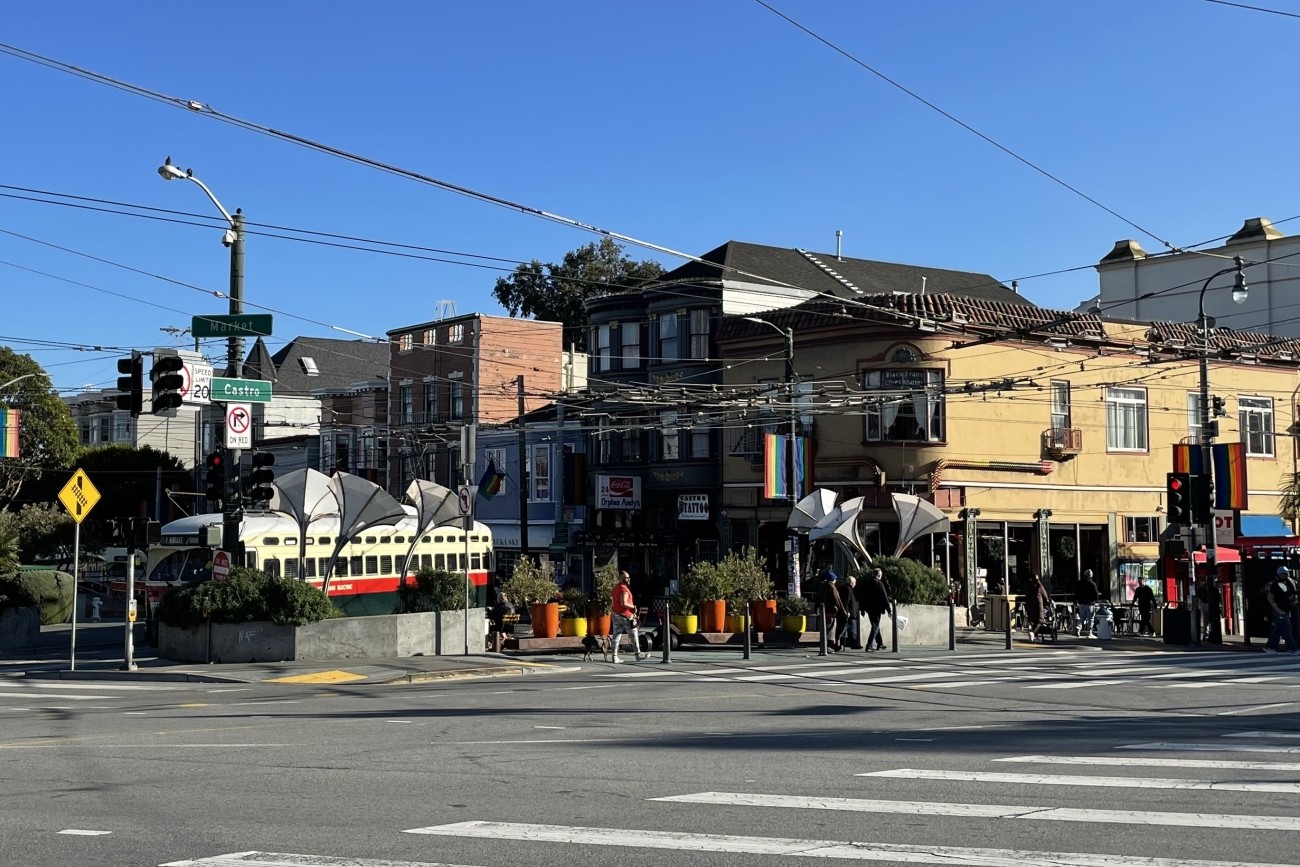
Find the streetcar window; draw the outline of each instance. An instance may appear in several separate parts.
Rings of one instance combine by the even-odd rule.
[[[441,544],[445,542],[445,538],[440,535],[439,536],[435,536],[433,541],[438,544]]]
[[[380,557],[380,574],[389,575],[393,574],[393,558],[389,555],[385,555]]]
[[[263,571],[269,576],[279,578],[281,573],[280,562],[279,558],[268,558],[264,563]]]
[[[282,543],[286,546],[297,546],[297,540],[293,538],[285,538]]]
[[[494,561],[493,552],[487,551],[484,555],[484,568],[489,571],[494,571]]]
[[[256,551],[245,551],[245,566],[252,569],[257,569],[257,555]]]
[[[329,545],[331,542],[331,538],[327,536],[318,537],[318,544],[325,545]]]
[[[421,538],[422,543],[430,543],[432,540],[430,536],[426,535]]]
[[[278,537],[265,537],[262,541],[263,544],[267,546],[276,546],[280,544],[280,541]]]
[[[364,538],[366,544],[375,544],[377,540],[375,536],[368,536]]]
[[[284,564],[285,576],[288,578],[298,578],[298,560],[295,558],[286,558]]]
[[[393,541],[391,537],[380,537],[379,542],[382,544],[389,544]]]
[[[404,544],[404,536],[395,536],[392,541],[396,544]]]
[[[351,562],[351,571],[354,576],[359,576],[363,575],[363,558],[360,556],[355,556],[350,558]]]
[[[348,577],[348,567],[349,563],[347,558],[339,558],[335,565],[335,574],[339,577]]]
[[[434,557],[434,569],[437,571],[442,571],[446,569],[446,560],[444,554],[436,554]]]
[[[148,581],[173,583],[181,581],[193,582],[205,580],[209,575],[202,551],[196,549],[174,551],[156,564],[148,577]],[[115,577],[125,577],[125,571],[123,567],[121,575]]]
[[[429,570],[433,569],[431,555],[424,554],[419,556],[422,569]]]
[[[329,558],[319,558],[319,575],[323,577],[329,567]]]
[[[316,573],[315,567],[316,563],[315,558],[305,558],[303,563],[304,567],[304,577],[309,578],[315,577]]]
[[[378,574],[378,558],[374,556],[368,556],[364,558],[365,562],[365,574],[372,575]]]
[[[471,556],[471,569],[478,570],[482,568],[481,563],[481,555],[477,552],[473,552]]]
[[[465,555],[462,553],[458,555],[459,563],[459,567],[458,567],[460,571],[465,571],[466,567],[466,560]]]
[[[351,537],[350,541],[354,544],[360,544],[362,541],[362,537],[358,535]]]

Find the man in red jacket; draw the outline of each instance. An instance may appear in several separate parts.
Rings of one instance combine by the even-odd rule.
[[[621,662],[618,654],[621,635],[625,633],[631,636],[634,654],[637,661],[646,658],[649,654],[643,654],[640,649],[636,605],[629,585],[630,577],[627,571],[620,571],[618,583],[613,588],[611,596],[612,608],[611,643],[613,664]]]

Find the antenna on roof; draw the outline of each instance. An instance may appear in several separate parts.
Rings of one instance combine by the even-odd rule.
[[[921,277],[921,287],[920,294],[925,296],[926,292],[927,277],[924,274]]]
[[[437,313],[436,318],[440,320],[457,316],[456,302],[453,300],[443,299],[438,301]]]
[[[837,261],[842,261],[842,241],[843,231],[837,229],[835,233],[836,239],[836,257]]]

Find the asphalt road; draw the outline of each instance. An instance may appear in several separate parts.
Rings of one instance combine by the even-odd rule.
[[[402,862],[468,865],[772,865],[810,858],[863,862],[1104,867],[1217,864],[1300,864],[1300,722],[1300,657],[1208,652],[1112,652],[1048,648],[818,657],[801,652],[679,654],[673,665],[582,663],[578,672],[394,686],[54,682],[0,677],[0,863],[31,867],[174,864],[377,867]]]

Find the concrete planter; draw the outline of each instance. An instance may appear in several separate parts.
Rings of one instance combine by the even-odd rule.
[[[945,605],[898,605],[898,613],[907,619],[906,627],[898,632],[899,646],[947,646],[948,642],[949,606]],[[887,614],[881,617],[880,625],[882,637],[887,647],[891,641],[891,617]],[[864,642],[870,630],[870,625],[864,614],[862,618],[862,628],[861,635]]]
[[[288,627],[266,622],[176,628],[161,624],[159,634],[159,655],[164,658],[187,661],[228,663],[326,659],[410,657],[424,655],[464,655],[466,636],[464,611],[454,611],[330,619],[300,627]],[[469,653],[480,653],[484,651],[485,609],[472,607],[469,611]]]
[[[12,649],[33,647],[39,642],[41,621],[39,606],[8,608],[0,613],[0,649]]]

